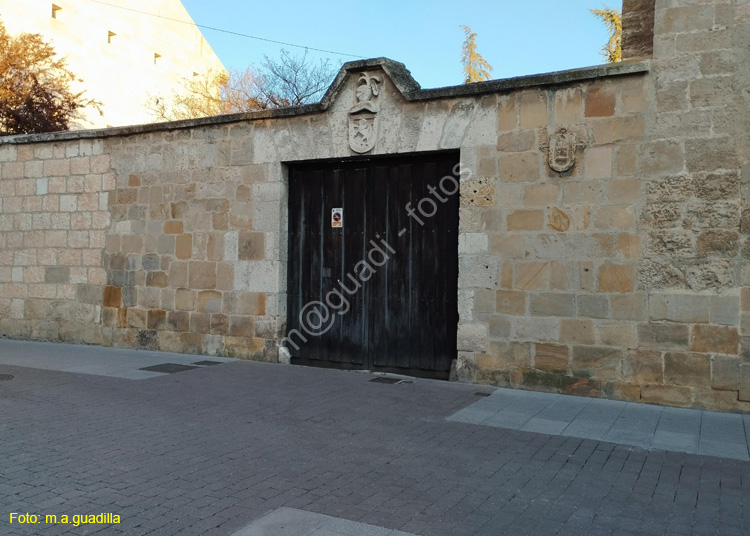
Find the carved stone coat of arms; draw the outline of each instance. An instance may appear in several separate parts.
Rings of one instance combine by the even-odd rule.
[[[546,149],[548,149],[548,162],[551,169],[560,173],[570,170],[575,165],[576,159],[576,153],[578,149],[582,149],[584,145],[578,141],[576,135],[562,127],[557,133],[550,137],[549,143]]]
[[[349,146],[356,153],[366,153],[374,148],[377,140],[378,121],[377,114],[379,108],[377,103],[380,92],[381,77],[362,73],[358,80],[355,95],[356,102],[349,112]]]

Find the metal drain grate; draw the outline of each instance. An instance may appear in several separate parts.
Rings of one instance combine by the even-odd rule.
[[[479,392],[475,392],[474,394],[475,396],[484,397],[488,397],[492,394],[491,393]]]
[[[368,381],[376,383],[393,384],[406,384],[415,383],[411,380],[407,380],[396,378],[386,377],[382,376],[381,377],[377,377]]]
[[[142,368],[138,370],[172,374],[198,368],[200,367],[193,366],[170,363],[165,363],[163,364]]]
[[[204,360],[205,361],[201,361],[192,363],[193,365],[204,366],[209,366],[222,364],[223,362],[216,361]]]
[[[395,378],[383,377],[377,377],[370,380],[368,381],[376,383],[392,384],[397,384],[400,380]]]
[[[9,374],[0,374],[0,381],[8,381],[14,379],[14,376]]]

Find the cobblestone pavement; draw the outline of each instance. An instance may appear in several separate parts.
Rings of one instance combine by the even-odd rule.
[[[489,535],[750,535],[750,462],[619,445],[588,439],[535,433],[445,420],[480,398],[474,393],[490,388],[423,380],[392,385],[372,382],[369,374],[245,362],[235,362],[137,380],[0,365],[0,373],[15,377],[0,384],[0,533],[14,535],[98,534],[107,535],[215,535],[252,534],[253,523],[294,509],[415,535],[434,536]],[[46,524],[44,515],[119,514],[121,523],[109,525]],[[39,514],[37,525],[9,524],[9,513]],[[315,534],[339,534],[329,529]]]

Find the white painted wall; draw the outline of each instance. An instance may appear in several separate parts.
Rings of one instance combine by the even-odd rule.
[[[67,58],[70,69],[82,79],[76,90],[85,89],[87,96],[103,103],[101,116],[96,110],[88,109],[83,120],[75,124],[75,128],[100,128],[153,122],[153,116],[144,105],[149,95],[170,95],[183,78],[191,79],[194,74],[225,69],[179,0],[101,0],[105,3],[87,0],[0,0],[0,18],[13,36],[24,32],[42,34],[45,40],[52,42],[58,54]],[[53,4],[62,8],[52,17]],[[140,12],[152,13],[166,18],[155,17]],[[117,34],[108,41],[109,31]],[[154,53],[161,56],[155,63]],[[167,19],[187,22],[179,23]]]

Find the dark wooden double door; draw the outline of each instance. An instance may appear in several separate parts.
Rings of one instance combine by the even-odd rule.
[[[447,195],[439,188],[441,177],[454,176],[454,167],[458,162],[457,151],[406,156],[293,164],[289,173],[289,230],[287,340],[293,363],[341,368],[393,372],[426,377],[447,378],[452,361],[456,356],[459,194]],[[338,217],[331,211],[343,208],[342,228],[331,226]],[[407,203],[416,213],[411,217],[407,211]],[[427,188],[437,188],[438,197]],[[446,190],[452,182],[445,181]]]

